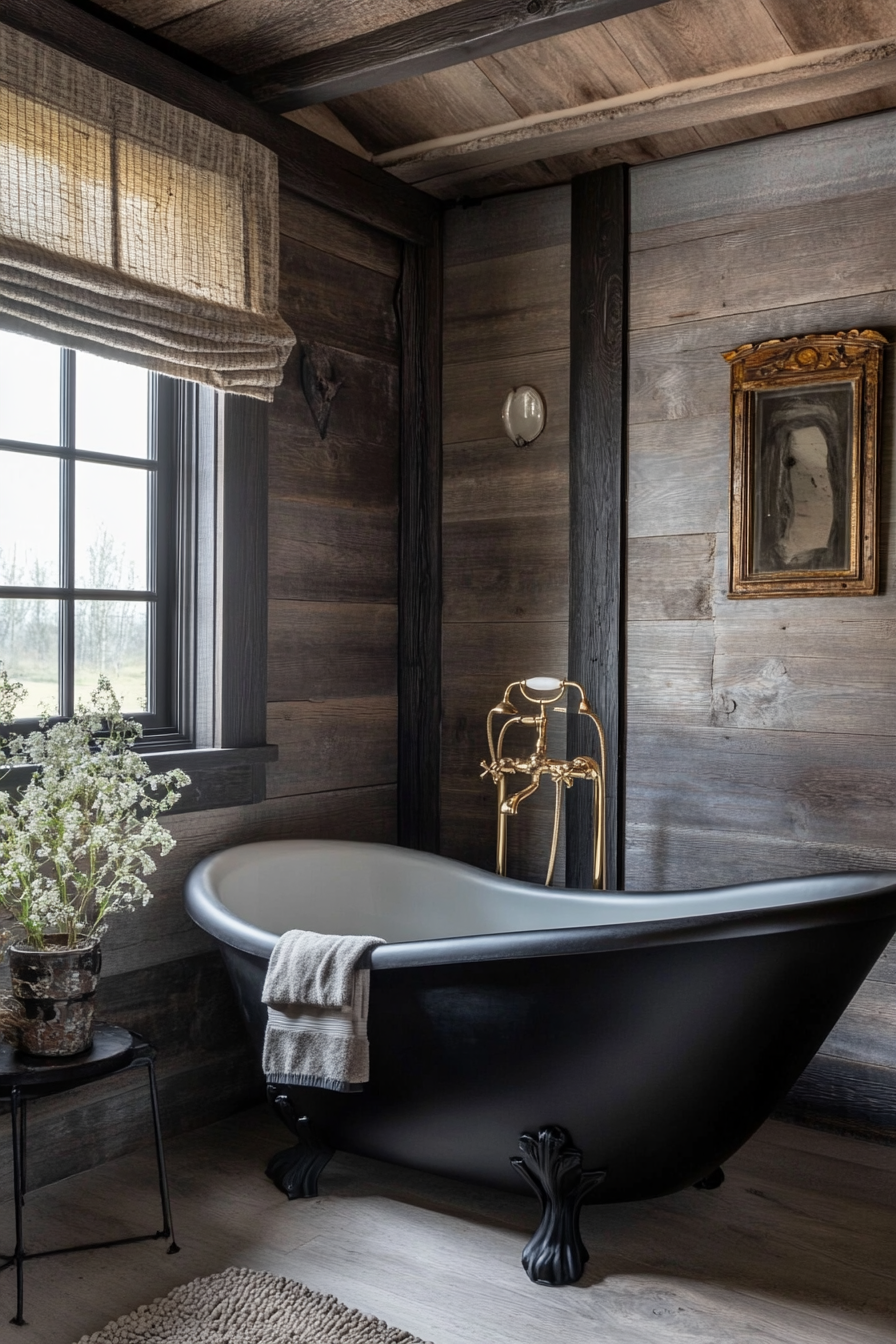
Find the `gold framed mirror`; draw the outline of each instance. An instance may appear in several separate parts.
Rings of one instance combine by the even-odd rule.
[[[878,582],[878,450],[881,360],[886,339],[874,330],[853,331],[744,345],[723,355],[731,369],[731,440],[729,598],[829,595],[851,596],[876,594]]]

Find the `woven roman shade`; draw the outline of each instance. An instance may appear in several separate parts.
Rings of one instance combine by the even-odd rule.
[[[278,314],[278,172],[276,156],[266,148],[94,70],[18,32],[0,24],[0,325],[19,330],[26,323],[44,328],[49,340],[98,353],[116,351],[125,359],[164,373],[270,401],[295,338]]]

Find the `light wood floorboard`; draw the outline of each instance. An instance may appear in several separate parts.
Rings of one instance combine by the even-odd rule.
[[[285,1275],[438,1344],[675,1344],[883,1344],[896,1338],[896,1150],[771,1122],[728,1164],[726,1184],[716,1192],[689,1191],[662,1200],[585,1209],[582,1229],[592,1257],[580,1285],[554,1291],[529,1284],[518,1263],[521,1248],[536,1222],[536,1204],[530,1196],[494,1191],[342,1154],[325,1170],[318,1199],[289,1203],[263,1176],[265,1158],[288,1142],[287,1133],[260,1107],[170,1141],[167,1148],[179,1255],[168,1256],[159,1242],[36,1261],[26,1268],[26,1331],[8,1327],[14,1285],[9,1271],[0,1276],[0,1335],[29,1344],[67,1344],[194,1277],[241,1265]],[[153,1154],[147,1148],[29,1195],[27,1213],[31,1249],[152,1229],[158,1216]],[[1,1243],[7,1244],[13,1208],[0,1206]]]

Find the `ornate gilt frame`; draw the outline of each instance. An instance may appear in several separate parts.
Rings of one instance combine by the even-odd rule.
[[[878,585],[878,442],[882,352],[887,339],[875,331],[854,329],[834,334],[799,337],[744,345],[722,355],[731,367],[731,454],[729,557],[729,599],[824,595],[852,596],[876,594]],[[769,389],[794,390],[842,382],[853,385],[852,399],[848,517],[847,566],[839,569],[786,569],[758,572],[754,564],[754,504],[756,497],[756,448],[754,437],[756,394]]]

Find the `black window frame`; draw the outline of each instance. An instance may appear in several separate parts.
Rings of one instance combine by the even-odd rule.
[[[148,709],[130,714],[142,722],[146,736],[167,736],[176,731],[173,711],[176,674],[170,659],[177,559],[172,550],[171,523],[176,507],[178,462],[193,446],[179,440],[173,409],[176,381],[148,372],[147,452],[144,457],[98,452],[79,447],[76,436],[77,351],[60,346],[59,374],[60,442],[55,445],[0,438],[0,452],[56,460],[59,464],[59,553],[56,585],[0,585],[0,600],[58,600],[58,711],[51,719],[69,718],[75,710],[75,604],[80,600],[147,603],[146,643],[146,684]],[[146,588],[138,590],[89,589],[75,583],[76,464],[93,463],[145,474],[147,485],[147,529]],[[36,725],[39,719],[24,717],[15,722],[25,730]]]
[[[159,520],[158,569],[151,589],[167,612],[157,648],[163,654],[156,691],[165,703],[164,722],[147,722],[138,749],[160,771],[179,764],[193,779],[177,810],[190,811],[260,802],[266,797],[265,764],[277,759],[277,747],[266,742],[267,628],[267,498],[268,404],[257,399],[217,391],[205,385],[154,373],[155,436],[166,444],[158,494],[169,502]],[[23,322],[3,326],[19,334],[47,342],[49,332]],[[116,353],[86,341],[77,348],[110,359]],[[16,789],[24,770],[8,771],[0,787]],[[27,729],[35,720],[16,720],[16,729]],[[59,446],[47,450],[59,457]]]

